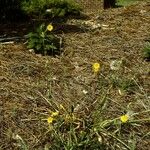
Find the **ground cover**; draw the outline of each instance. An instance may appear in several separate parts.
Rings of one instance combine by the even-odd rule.
[[[59,56],[54,57],[50,56],[43,56],[36,54],[32,51],[29,51],[24,43],[18,43],[7,45],[0,45],[0,115],[0,149],[5,150],[25,149],[32,150],[64,149],[68,150],[73,149],[104,149],[119,150],[128,149],[149,150],[150,140],[150,97],[149,93],[150,81],[150,66],[149,62],[144,60],[143,55],[143,49],[150,37],[150,2],[139,2],[135,5],[102,11],[95,10],[96,3],[91,7],[84,10],[89,16],[89,20],[79,20],[73,19],[67,22],[70,25],[64,25],[62,29],[65,40],[64,49],[63,53]],[[93,72],[92,65],[96,62],[100,64],[100,69],[98,74]],[[7,25],[0,33],[7,32]],[[26,27],[24,31],[26,34]]]

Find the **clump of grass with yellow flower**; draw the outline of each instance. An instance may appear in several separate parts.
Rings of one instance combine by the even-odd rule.
[[[49,147],[47,148],[59,149],[59,148],[76,150],[77,149],[94,149],[105,148],[105,145],[100,143],[98,140],[98,137],[93,129],[92,120],[91,122],[86,118],[87,116],[83,114],[77,114],[79,113],[75,112],[75,108],[72,108],[72,107],[69,109],[66,108],[61,104],[57,110],[53,112],[50,112],[50,115],[45,119],[42,120],[46,120],[48,127],[48,129],[47,134],[48,132],[51,136],[53,140],[53,141]]]
[[[54,32],[53,33],[54,28],[52,24],[48,24],[47,27],[44,23],[42,24],[37,28],[35,32],[30,32],[27,36],[28,40],[27,41],[27,47],[30,49],[34,49],[35,53],[41,54],[44,55],[51,55],[60,54],[62,46],[62,37],[57,36]]]
[[[139,124],[150,121],[150,119],[148,118],[139,119],[138,116],[144,113],[148,113],[149,110],[142,112],[135,113],[129,109],[131,104],[128,104],[127,108],[123,108],[119,107],[119,114],[116,113],[107,115],[110,111],[108,106],[110,102],[109,93],[114,87],[111,85],[112,83],[108,81],[108,84],[101,84],[98,100],[97,98],[92,104],[92,110],[91,105],[87,106],[81,105],[80,104],[67,106],[67,108],[61,104],[56,106],[55,111],[51,111],[45,120],[46,120],[47,129],[47,133],[51,136],[49,137],[52,142],[50,144],[47,148],[52,149],[70,149],[74,150],[79,149],[108,149],[131,149],[135,146],[135,142],[136,136],[132,135],[132,137],[130,136],[134,131],[132,132],[133,128],[141,125]],[[92,64],[91,68],[92,74],[94,73],[98,79],[96,82],[99,80],[111,80],[108,78],[102,79],[105,77],[101,71],[101,64],[97,62]],[[82,112],[79,111],[79,107],[82,107]],[[116,68],[115,71],[119,71]],[[125,139],[124,136],[128,136]],[[100,71],[101,73],[99,77]],[[98,88],[97,86],[94,87]]]
[[[58,110],[50,112],[50,115],[44,120],[46,120],[48,125],[48,129],[47,133],[49,133],[54,141],[50,144],[49,148],[58,149],[56,148],[73,149],[73,150],[80,149],[106,149],[111,147],[111,143],[112,139],[120,148],[123,147],[127,149],[128,149],[132,148],[123,140],[122,141],[122,136],[123,132],[129,129],[129,126],[133,126],[138,124],[142,121],[146,121],[144,120],[134,120],[135,116],[140,114],[141,113],[136,113],[130,112],[119,116],[115,118],[111,117],[113,118],[107,119],[102,117],[102,111],[101,114],[97,115],[94,110],[91,113],[90,118],[85,114],[79,114],[73,110],[75,110],[74,108],[70,108],[69,110],[62,105],[60,105],[58,109]],[[110,140],[111,137],[111,141]]]

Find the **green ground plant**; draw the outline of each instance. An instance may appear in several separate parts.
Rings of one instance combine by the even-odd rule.
[[[128,78],[122,78],[122,76],[118,75],[120,76],[112,75],[111,74],[110,79],[111,83],[114,88],[117,88],[121,90],[122,91],[128,92],[129,93],[134,91],[135,88],[136,90],[136,85],[133,80],[134,79]]]
[[[144,48],[143,50],[144,54],[144,58],[147,60],[150,60],[150,43],[148,43]]]
[[[22,4],[22,9],[30,16],[38,17],[39,18],[43,18],[47,16],[49,18],[59,18],[66,17],[68,15],[79,15],[81,10],[80,6],[73,0],[41,0],[31,0],[27,1],[25,0]]]
[[[53,144],[46,145],[49,150],[55,149],[59,149],[62,148],[66,150],[74,150],[79,149],[77,150],[90,149],[102,149],[106,146],[104,145],[99,143],[97,139],[97,135],[96,134],[94,130],[93,132],[93,127],[92,122],[90,122],[85,118],[78,115],[74,112],[70,112],[65,109],[61,104],[60,107],[59,111],[55,112],[52,112],[50,118],[49,116],[47,120],[49,128],[49,130],[48,131],[52,138],[53,142]],[[52,114],[57,114],[57,116],[55,115]]]
[[[38,53],[44,55],[51,55],[60,54],[61,44],[62,39],[54,34],[52,30],[53,30],[53,27],[50,23],[47,27],[44,23],[42,24],[37,28],[36,32],[31,32],[27,35],[28,39],[27,43],[28,45],[27,47],[30,49],[34,49],[35,53]]]
[[[132,4],[140,0],[117,0],[117,4],[123,6],[127,6]]]
[[[137,113],[132,110],[131,103],[127,104],[126,107],[127,108],[119,107],[121,114],[115,117],[112,116],[108,119],[106,113],[107,113],[109,104],[109,95],[110,91],[114,88],[123,88],[123,90],[129,89],[132,85],[134,81],[128,80],[124,81],[122,77],[118,82],[118,78],[114,84],[111,78],[104,79],[101,70],[101,64],[97,63],[94,63],[91,70],[93,70],[94,78],[101,80],[100,85],[100,91],[99,96],[94,102],[94,107],[90,113],[90,114],[83,113],[79,113],[76,111],[78,106],[72,106],[67,108],[61,104],[58,104],[54,102],[50,103],[49,99],[44,99],[51,105],[56,106],[53,111],[49,110],[47,118],[43,118],[42,121],[47,121],[47,130],[46,134],[50,136],[51,142],[46,144],[45,147],[46,150],[51,150],[55,149],[58,150],[61,148],[65,150],[93,150],[91,149],[98,150],[116,149],[135,150],[136,148],[136,136],[133,129],[139,126],[145,122],[150,121],[150,118],[145,118],[139,119],[138,116],[142,114],[146,114],[150,112],[150,110],[148,109],[144,111],[138,112]],[[116,75],[121,71],[118,69]],[[110,72],[110,74],[115,74],[115,72]],[[83,109],[87,107],[84,104]],[[126,138],[123,137],[126,136]],[[134,85],[135,87],[135,82]]]
[[[92,116],[89,118],[86,116],[80,116],[75,113],[76,112],[71,112],[67,111],[62,105],[61,109],[59,109],[55,112],[51,112],[51,115],[46,119],[48,124],[47,132],[46,134],[50,136],[52,142],[48,144],[45,145],[45,149],[50,150],[54,149],[58,150],[61,148],[65,150],[88,150],[86,149],[92,150],[92,149],[96,150],[117,149],[117,148],[130,150],[132,149],[134,150],[136,146],[136,136],[131,132],[128,138],[128,141],[125,142],[124,138],[123,140],[123,135],[129,130],[137,126],[140,126],[140,123],[142,123],[146,121],[149,121],[149,118],[141,119],[135,119],[138,115],[143,113],[147,113],[150,111],[149,110],[144,112],[134,113],[133,112],[128,110],[128,112],[127,113],[117,117],[118,118],[113,118],[107,119],[103,117],[102,117],[104,109],[101,113],[100,111],[101,109],[92,112]],[[63,107],[63,111],[61,110]]]

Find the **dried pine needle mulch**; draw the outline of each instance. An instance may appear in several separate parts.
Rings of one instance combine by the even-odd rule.
[[[143,60],[142,51],[147,39],[150,38],[150,3],[141,2],[136,5],[104,11],[91,18],[92,21],[101,24],[101,28],[94,30],[81,30],[81,32],[69,32],[65,33],[65,44],[64,53],[59,57],[42,56],[31,53],[27,50],[23,44],[10,45],[0,46],[0,128],[0,149],[12,150],[19,149],[16,139],[16,134],[23,138],[25,142],[29,145],[29,149],[43,149],[43,147],[49,140],[48,135],[44,134],[47,132],[47,122],[41,120],[48,117],[49,110],[56,110],[60,104],[69,109],[71,105],[76,106],[79,104],[80,108],[78,110],[81,115],[89,115],[94,108],[95,103],[100,96],[101,90],[107,91],[107,82],[103,89],[101,89],[101,84],[105,85],[105,83],[99,83],[96,78],[94,78],[91,68],[91,64],[95,62],[100,62],[102,67],[101,70],[102,77],[98,80],[106,81],[110,73],[110,69],[109,65],[112,60],[116,59],[123,60],[125,69],[122,75],[122,78],[134,79],[137,84],[133,93],[125,93],[121,96],[117,89],[110,89],[109,94],[109,111],[105,112],[106,118],[111,118],[120,116],[130,102],[132,105],[132,110],[136,112],[145,110],[146,108],[150,108],[148,95],[150,84],[150,63]],[[136,128],[138,138],[137,149],[142,150],[148,150],[149,148],[150,142],[148,138],[141,140],[139,137],[149,131],[149,124],[144,125],[139,128]],[[87,95],[82,91],[88,91]]]

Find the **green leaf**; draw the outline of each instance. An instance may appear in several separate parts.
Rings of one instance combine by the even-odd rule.
[[[53,45],[45,45],[46,50],[53,50],[51,49],[56,50],[57,48],[57,47]]]
[[[62,9],[58,15],[60,17],[64,17],[66,13],[66,10],[64,9]]]
[[[35,46],[35,42],[31,41],[29,42],[28,43],[27,49],[28,48],[34,48]]]
[[[40,44],[36,45],[35,49],[36,47],[36,50],[40,51],[39,50],[43,47],[41,46],[43,45]]]

